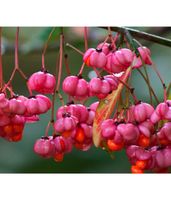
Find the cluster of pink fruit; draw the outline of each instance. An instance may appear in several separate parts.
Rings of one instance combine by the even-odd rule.
[[[102,142],[101,146],[104,147],[104,142],[106,143],[105,147],[110,151],[117,151],[125,148],[128,156],[132,165],[131,169],[133,173],[142,173],[146,170],[150,170],[152,169],[157,172],[165,172],[171,164],[171,148],[169,145],[171,141],[171,121],[171,112],[170,101],[159,104],[156,109],[151,105],[147,103],[139,102],[127,108],[126,113],[122,114],[119,118],[117,116],[112,119],[107,119],[101,123],[101,132]],[[80,76],[68,76],[63,82],[63,91],[77,100],[85,99],[88,97],[95,96],[101,99],[105,98],[108,94],[117,89],[119,82],[119,76],[115,73],[125,72],[130,65],[134,69],[139,68],[144,64],[152,65],[149,49],[145,47],[138,47],[139,54],[138,58],[130,49],[124,48],[117,50],[107,43],[98,45],[97,49],[90,48],[85,53],[83,57],[84,64],[96,69],[100,68],[109,73],[107,76],[92,78],[89,83]],[[80,123],[76,114],[72,111],[68,117],[70,117],[70,124],[75,132],[77,125],[76,121]],[[60,132],[58,129],[60,123],[64,124],[65,119],[56,120],[56,130]],[[66,131],[65,129],[61,129],[61,133]],[[165,119],[167,122],[163,123]]]
[[[113,72],[119,73],[125,71],[132,63],[136,63],[135,66],[139,67],[143,64],[140,57],[136,57],[135,53],[130,50],[125,48],[115,51],[110,44],[106,43],[98,45],[97,49],[89,49],[84,53],[83,61],[88,65],[94,68],[102,68],[106,71],[111,73],[102,77],[92,78],[89,83],[85,80],[84,80],[80,74],[77,76],[69,76],[64,79],[63,84],[63,91],[65,92],[74,99],[78,100],[82,100],[92,96],[95,96],[101,99],[105,98],[112,91],[117,89],[119,81],[117,76]],[[54,124],[54,128],[59,136],[51,137],[44,137],[36,142],[34,147],[34,151],[40,155],[44,157],[53,157],[57,161],[62,161],[64,153],[70,152],[73,146],[81,150],[86,151],[91,147],[92,143],[92,127],[95,115],[95,112],[99,102],[95,102],[88,108],[81,104],[75,104],[72,102],[66,105],[59,108],[56,113],[56,121]],[[151,64],[150,51],[145,47],[140,47],[138,50],[145,63]],[[31,75],[33,76],[29,79],[30,87],[32,84],[32,89],[36,88],[35,83],[39,81],[36,79],[41,77],[35,76]],[[137,132],[135,136],[133,132],[131,137],[132,137],[131,141],[137,139],[139,133],[136,129]],[[117,135],[117,140],[121,140],[121,136]],[[119,145],[123,147],[123,140]],[[113,70],[109,70],[109,63],[110,63],[111,68]],[[132,123],[127,125],[131,128]],[[38,92],[41,92],[41,86]],[[128,127],[123,127],[123,131],[126,128]],[[105,131],[108,131],[109,126]],[[109,125],[107,121],[107,126]],[[108,144],[110,141],[108,140]]]
[[[143,61],[146,64],[151,65],[152,63],[150,56],[150,54],[151,54],[149,49],[145,47],[138,47],[139,56],[137,58],[136,54],[129,49],[127,48],[122,48],[118,50],[116,50],[115,45],[114,45],[107,43],[102,43],[98,45],[96,49],[92,48],[88,49],[85,53],[83,59],[87,66],[104,69],[105,70],[110,73],[119,73],[125,71],[128,67],[132,65],[133,68],[139,68],[143,65]]]
[[[127,111],[126,115],[123,120],[113,119],[108,119],[102,122],[101,127],[101,133],[102,137],[106,142],[107,146],[110,151],[117,151],[125,148],[132,165],[132,173],[143,173],[144,170],[150,170],[152,169],[156,171],[161,172],[171,166],[171,146],[169,146],[171,143],[171,101],[168,100],[166,103],[160,103],[155,109],[149,104],[140,102],[136,105],[131,106]],[[167,120],[167,122],[163,122],[163,120]],[[139,166],[141,162],[142,166]]]
[[[89,83],[82,77],[83,67],[80,71],[77,76],[69,76],[64,79],[62,85],[63,91],[73,100],[57,109],[56,114],[56,120],[51,121],[54,131],[52,137],[46,134],[35,142],[34,149],[35,153],[45,158],[52,158],[56,161],[62,161],[65,153],[71,152],[73,147],[83,151],[88,151],[93,144],[93,125],[97,108],[101,99],[105,99],[109,94],[118,89],[118,84],[128,84],[122,82],[121,78],[129,67],[136,69],[141,67],[145,64],[152,65],[151,54],[149,49],[145,47],[139,46],[136,53],[128,48],[122,48],[116,49],[116,45],[112,42],[111,43],[103,42],[98,45],[96,49],[91,48],[86,51],[83,56],[83,63],[82,67],[86,65],[93,68],[98,77],[92,78]],[[133,173],[142,173],[146,170],[153,170],[156,172],[165,172],[171,164],[171,100],[166,100],[158,105],[155,110],[151,104],[135,100],[134,104],[120,110],[118,115],[114,115],[113,119],[106,119],[100,122],[100,131],[101,141],[100,146],[104,149],[110,152],[126,149],[127,155],[132,165],[131,169]],[[0,94],[0,135],[10,141],[18,141],[22,139],[22,135],[25,123],[37,121],[39,115],[47,112],[50,108],[54,109],[51,101],[45,94],[55,95],[57,82],[56,78],[45,70],[42,70],[31,75],[28,81],[28,87],[31,92],[34,91],[38,93],[37,95],[28,97],[22,96],[12,96],[9,100],[4,92]],[[99,100],[87,107],[80,102],[92,96],[97,97]],[[108,74],[101,76],[102,71]],[[80,101],[75,104],[75,100]]]
[[[73,102],[71,102],[66,105],[59,108],[56,113],[56,121],[54,124],[54,128],[55,130],[58,134],[53,137],[44,137],[41,139],[37,140],[34,146],[34,151],[38,154],[44,157],[49,157],[47,158],[53,157],[55,161],[62,161],[64,154],[69,152],[71,151],[73,146],[78,149],[84,151],[86,151],[91,147],[92,143],[92,130],[93,120],[95,115],[95,111],[97,107],[98,103],[98,102],[94,103],[88,108],[81,104],[73,104]]]
[[[8,99],[4,93],[1,93],[0,96],[0,136],[10,141],[19,141],[22,139],[22,135],[25,123],[37,121],[38,119],[38,115],[39,115],[46,112],[50,109],[51,105],[51,102],[46,96],[42,95],[31,96],[28,98],[24,96],[14,96],[9,99]]]
[[[88,49],[85,53],[83,59],[84,63],[88,66],[99,69],[100,68],[111,74],[101,77],[95,77],[91,79],[89,83],[79,75],[77,76],[67,76],[63,82],[63,91],[69,95],[74,97],[77,100],[82,100],[92,96],[96,96],[100,99],[104,98],[112,91],[117,89],[118,83],[118,79],[115,73],[120,73],[126,71],[127,68],[132,65],[133,68],[137,68],[141,67],[144,63],[151,65],[152,63],[150,56],[150,52],[148,48],[144,47],[139,47],[138,50],[140,56],[137,57],[136,54],[127,48],[122,48],[118,50],[113,49],[111,44],[107,43],[100,43],[96,49],[92,48]]]
[[[92,143],[92,129],[93,121],[95,114],[95,110],[97,106],[97,103],[93,104],[88,108],[81,104],[74,104],[72,101],[65,106],[59,108],[56,113],[56,121],[54,124],[54,129],[56,133],[52,136],[44,136],[40,139],[37,140],[34,146],[34,151],[41,156],[47,158],[53,157],[55,161],[62,161],[64,154],[71,151],[73,145],[78,149],[85,151],[91,147]],[[46,72],[36,72],[30,77],[28,81],[28,85],[31,90],[45,94],[50,94],[54,93],[56,81],[54,76]],[[50,99],[49,101],[48,108],[45,112],[51,107]],[[46,107],[45,103],[42,102],[42,106]],[[31,105],[34,107],[34,101]],[[35,96],[40,96],[39,94]],[[38,106],[35,107],[38,108]],[[40,113],[35,113],[38,114]]]

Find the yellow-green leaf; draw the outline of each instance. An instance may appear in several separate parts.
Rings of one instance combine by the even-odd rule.
[[[100,128],[101,122],[110,117],[111,113],[112,113],[119,98],[122,90],[124,86],[124,84],[120,82],[118,86],[117,90],[115,90],[104,99],[101,100],[98,107],[96,111],[95,117],[93,125],[93,141],[95,146],[97,147],[100,145],[101,139],[101,130]],[[126,82],[129,76],[130,72],[132,68],[133,67],[129,67],[125,72],[120,79],[123,81],[121,82]]]

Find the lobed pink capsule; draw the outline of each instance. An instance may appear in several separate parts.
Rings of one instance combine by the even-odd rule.
[[[76,108],[79,114],[78,122],[79,121],[81,123],[83,123],[87,121],[88,117],[88,111],[86,107],[87,106],[85,106],[81,104],[76,104]]]
[[[92,49],[88,49],[85,53],[83,57],[83,60],[86,65],[89,66],[97,68],[104,68],[106,64],[107,60],[105,53],[103,53],[102,49],[96,49],[90,48]]]
[[[53,139],[53,140],[55,148],[55,151],[59,153],[68,153],[72,151],[72,144],[70,139],[67,139],[62,136],[58,136]]]
[[[154,167],[154,163],[153,152],[152,154],[151,150],[147,150],[141,147],[135,145],[131,145],[126,148],[126,153],[130,160],[133,165],[135,165],[136,161],[140,160],[143,161],[147,161],[146,167],[145,168],[147,169],[153,167]]]
[[[152,112],[151,118],[150,118],[153,123],[156,123],[161,120],[171,120],[171,105],[170,107],[169,102],[168,100],[165,104],[165,102],[158,104],[158,105],[153,113]]]
[[[87,98],[88,96],[88,85],[87,81],[83,80],[85,79],[80,78],[77,76],[68,76],[70,77],[66,77],[63,82],[62,87],[64,92],[71,96],[75,97],[75,99],[81,100]]]
[[[53,139],[52,137],[44,137],[42,138],[37,140],[34,145],[34,152],[39,155],[43,157],[48,158],[52,157],[55,152],[55,148],[54,144]]]
[[[169,146],[165,147],[164,149],[160,149],[157,151],[156,151],[155,155],[156,167],[162,168],[166,168],[171,166],[171,147]]]
[[[113,61],[114,65],[119,66],[123,66],[127,68],[128,67],[132,64],[134,56],[133,52],[129,49],[125,48],[121,48],[123,49],[120,49],[116,51],[115,52],[113,57]]]
[[[125,70],[124,66],[118,64],[117,66],[115,65],[114,64],[113,59],[115,59],[115,55],[113,54],[115,53],[109,53],[107,56],[107,61],[105,66],[105,70],[111,73],[119,73],[125,71]],[[115,60],[115,64],[116,64],[116,60]]]
[[[126,48],[123,48],[118,50],[113,53],[108,54],[107,58],[107,62],[105,68],[108,71],[114,73],[119,73],[126,70],[129,66],[131,66],[132,63],[134,58],[134,55],[132,51]]]
[[[39,114],[39,105],[37,99],[34,97],[32,97],[28,99],[25,103],[25,105],[27,109],[27,114],[30,115],[34,115]]]
[[[101,99],[101,98],[105,98],[111,91],[111,87],[108,81],[104,79],[96,78],[92,78],[90,82],[89,83],[89,89],[94,97],[95,96],[96,96]]]
[[[149,120],[151,116],[154,111],[153,105],[152,107],[150,104],[146,103],[142,103],[144,102],[140,103],[136,105],[131,106],[127,112],[128,121],[131,122],[132,122],[136,121],[140,123],[147,120],[148,118]]]
[[[68,115],[65,116],[61,118],[57,119],[54,125],[55,130],[60,133],[62,133],[66,131],[71,131],[75,129],[77,124],[77,119],[73,116],[66,116]]]
[[[152,65],[151,54],[150,50],[146,47],[138,47],[138,50],[140,54],[139,58],[138,56],[137,58],[135,54],[134,59],[134,63],[135,63],[133,67],[134,68],[140,68],[143,64],[144,61],[144,64]],[[142,61],[143,59],[143,63]]]
[[[63,89],[63,91],[71,96],[75,96],[75,92],[79,79],[77,76],[69,76],[65,78],[62,85]]]
[[[13,114],[24,115],[26,111],[26,107],[24,103],[24,102],[21,101],[21,100],[14,98],[13,98],[9,100],[9,104],[8,109],[9,109],[9,113]]]
[[[31,75],[31,76],[28,81],[28,85],[31,90],[34,90],[43,94],[50,94],[54,92],[56,82],[55,78],[52,74],[45,72],[40,71],[38,72],[37,72]]]
[[[108,119],[106,120],[101,123],[101,134],[103,138],[108,139],[113,138],[115,134],[116,128],[117,128],[113,120],[114,119]]]
[[[36,95],[36,97],[38,104],[39,112],[36,114],[42,114],[47,112],[51,107],[51,102],[49,98],[43,95]]]
[[[29,98],[24,102],[26,107],[26,116],[30,116],[35,115],[42,114],[46,112],[50,109],[51,105],[51,102],[49,98],[43,95],[35,95],[37,96],[33,96]]]
[[[75,96],[74,94],[75,98],[76,98],[81,100],[87,97],[88,95],[88,85],[87,81],[81,78],[80,80],[79,78],[77,85],[75,89]]]
[[[139,131],[137,127],[134,125],[130,123],[126,123],[128,124],[120,124],[117,126],[117,130],[122,136],[125,141],[126,142],[135,141],[137,140],[139,135]]]

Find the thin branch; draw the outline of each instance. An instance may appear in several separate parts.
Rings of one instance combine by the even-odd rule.
[[[54,31],[55,31],[55,27],[53,27],[51,31],[45,44],[44,47],[42,55],[42,70],[46,71],[44,70],[46,70],[45,67],[45,56],[46,50],[48,46],[48,44]]]
[[[161,45],[162,45],[166,46],[171,47],[171,40],[163,37],[161,37],[157,35],[152,34],[145,32],[130,28],[124,27],[111,27],[111,30],[116,32],[125,33],[125,31],[129,31],[132,36],[135,37],[143,39],[149,41],[160,44]],[[108,27],[107,27],[101,27],[99,28],[108,29]]]
[[[18,46],[19,32],[19,27],[17,27],[16,34],[15,47],[15,69],[17,70],[19,67],[19,63],[18,60],[19,62],[18,55]]]

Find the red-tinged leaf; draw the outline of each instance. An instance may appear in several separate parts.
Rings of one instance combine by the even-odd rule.
[[[96,111],[95,117],[93,125],[93,141],[95,146],[97,147],[100,145],[101,139],[101,130],[100,128],[101,122],[110,117],[111,113],[112,113],[119,98],[121,93],[124,86],[124,84],[120,82],[118,86],[117,90],[115,90],[105,98],[101,100],[98,107]],[[121,82],[126,82],[128,78],[132,67],[129,67],[125,72],[120,79],[123,81]]]

